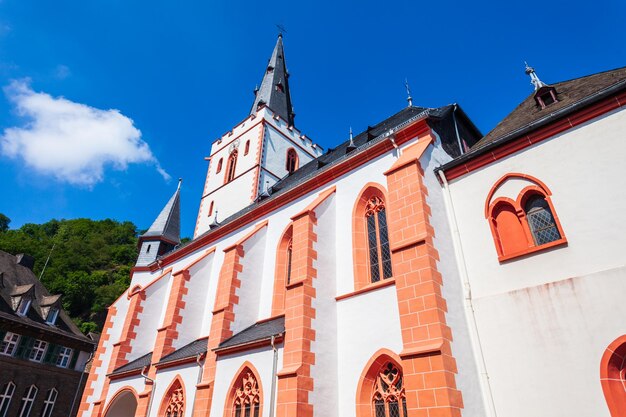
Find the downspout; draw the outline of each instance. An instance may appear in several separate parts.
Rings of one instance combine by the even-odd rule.
[[[202,353],[198,353],[196,357],[196,364],[197,364],[199,368],[196,385],[200,384],[202,378],[204,367],[204,363],[201,363],[201,358],[202,358],[204,354]],[[191,409],[191,414],[193,417],[195,410],[195,405],[196,403],[195,398]]]
[[[388,137],[392,145],[395,149],[396,151],[397,157],[400,157],[402,154],[401,150],[395,141],[395,136],[393,130],[393,128],[390,132]]]
[[[146,375],[145,372],[147,366],[143,366],[141,373],[141,376],[152,383],[152,388],[147,409],[146,417],[150,417],[150,414],[152,402],[154,395],[156,387],[156,383],[155,380]]]
[[[462,246],[454,208],[448,182],[442,169],[437,171],[443,185],[446,210],[452,230],[453,243],[456,261],[463,285],[465,314],[468,325],[470,340],[473,350],[476,354],[475,361],[481,377],[480,382],[484,405],[489,416],[496,417],[497,415],[483,351],[477,325],[471,290],[470,282]]]
[[[271,345],[273,352],[273,359],[272,380],[270,398],[269,417],[275,417],[275,406],[276,384],[276,379],[278,356],[278,351],[275,345],[275,334],[271,338]]]
[[[68,417],[73,417],[74,415],[73,411],[78,395],[81,390],[82,381],[84,377],[85,371],[83,366],[83,370],[81,371],[81,375],[76,391],[74,395],[70,409],[70,413]],[[85,366],[91,361],[94,356],[96,347],[94,347],[94,349],[90,354],[90,355],[85,363]]]
[[[462,145],[455,115],[458,106],[455,102],[452,115],[457,141],[457,142],[459,149],[459,155],[463,155],[465,153],[463,148]]]

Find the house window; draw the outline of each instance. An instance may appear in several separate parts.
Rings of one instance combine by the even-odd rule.
[[[217,165],[216,173],[217,173],[221,172],[222,168],[223,158],[220,158]]]
[[[57,319],[59,313],[59,309],[57,308],[50,308],[50,309],[46,318],[46,322],[51,325],[54,325]]]
[[[13,355],[17,346],[20,336],[15,333],[7,332],[4,337],[0,345],[0,354],[9,356]],[[2,417],[1,413],[0,417]]]
[[[549,206],[544,197],[540,195],[534,195],[528,199],[525,206],[526,215],[534,241],[537,246],[552,242],[560,239],[561,237]]]
[[[4,384],[0,393],[0,417],[6,417],[12,398],[13,394],[15,390],[15,385],[13,382],[9,382]]]
[[[27,298],[23,298],[20,302],[17,312],[17,314],[21,316],[25,316],[27,314],[31,304],[31,299]]]
[[[63,368],[67,368],[71,357],[72,351],[72,349],[70,348],[65,347],[61,347],[59,351],[58,355],[56,359],[56,365]]]
[[[237,417],[260,417],[261,397],[261,392],[259,388],[258,383],[254,375],[251,371],[247,370],[239,382],[235,387],[233,406],[233,412],[232,416]]]
[[[244,152],[244,156],[248,154],[249,152],[250,144],[250,140],[247,140],[245,144]]]
[[[31,385],[25,392],[22,398],[19,412],[18,417],[28,417],[32,408],[33,403],[38,391],[37,387],[35,385]]]
[[[29,356],[29,360],[36,362],[41,362],[47,346],[48,344],[47,342],[39,340],[35,340],[31,350],[30,351]]]
[[[164,417],[184,417],[184,396],[183,389],[179,382],[177,381],[167,400],[164,413]]]
[[[44,402],[44,407],[41,414],[41,417],[50,417],[52,413],[56,400],[58,394],[57,390],[53,388],[53,389],[48,390],[46,399]]]
[[[381,198],[373,195],[367,203],[365,212],[367,228],[368,251],[371,283],[376,282],[382,278],[385,279],[392,276],[392,272],[390,252],[388,235],[385,206]]]
[[[400,369],[389,361],[379,372],[374,383],[374,391],[372,399],[373,409],[373,417],[408,417],[402,373]]]
[[[504,261],[556,246],[567,242],[550,198],[551,193],[547,187],[537,179],[525,174],[507,174],[494,185],[488,197],[485,207],[485,215],[490,225],[499,260]],[[510,178],[520,178],[533,184],[522,189],[515,200],[507,197],[499,197],[491,201],[492,197],[502,184]]]
[[[286,167],[286,169],[290,175],[292,173],[298,168],[298,156],[295,150],[296,149],[290,148],[287,152]]]
[[[238,154],[238,150],[234,150],[230,155],[228,160],[226,176],[226,180],[225,183],[227,183],[233,180],[235,176],[237,158]]]

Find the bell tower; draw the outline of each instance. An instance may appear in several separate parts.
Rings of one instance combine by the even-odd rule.
[[[260,87],[255,88],[252,107],[247,117],[213,143],[208,157],[209,165],[197,219],[194,237],[200,235],[210,229],[216,227],[225,220],[256,201],[260,195],[276,182],[321,155],[323,150],[295,127],[295,115],[292,104],[288,73],[285,59],[282,35],[279,35],[271,56],[265,68]]]

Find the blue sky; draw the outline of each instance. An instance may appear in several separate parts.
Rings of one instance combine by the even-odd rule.
[[[285,47],[297,127],[326,148],[346,139],[350,125],[357,133],[405,107],[404,78],[409,80],[415,105],[432,107],[458,102],[485,134],[532,90],[522,66],[526,59],[545,82],[556,82],[626,65],[626,44],[623,32],[626,3],[617,0],[590,2],[368,2],[283,2],[78,0],[66,1],[0,0],[0,114],[0,211],[12,219],[11,227],[58,218],[90,217],[133,221],[140,228],[147,228],[174,191],[177,177],[183,177],[182,200],[183,235],[192,236],[211,142],[245,117],[253,101],[252,89],[259,82],[277,37],[276,23],[286,26]]]

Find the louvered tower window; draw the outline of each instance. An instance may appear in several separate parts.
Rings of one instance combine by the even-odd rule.
[[[367,202],[365,214],[367,223],[368,248],[371,282],[378,282],[381,278],[385,279],[392,276],[392,268],[391,263],[387,224],[385,207],[384,203],[380,197],[374,196]]]
[[[294,172],[298,167],[298,157],[296,152],[295,149],[291,148],[287,151],[286,168],[286,169],[290,174]]]
[[[406,404],[405,391],[403,385],[403,381],[402,372],[393,364],[390,362],[383,367],[376,378],[373,399],[373,405],[374,417],[407,417],[408,415]]]
[[[237,160],[238,152],[237,150],[234,150],[230,155],[228,160],[226,176],[226,180],[225,182],[227,183],[233,180],[235,176],[236,164]]]
[[[534,241],[537,246],[541,245],[561,239],[561,236],[555,222],[553,215],[547,202],[543,196],[536,195],[529,198],[525,205],[525,210],[529,225]]]

